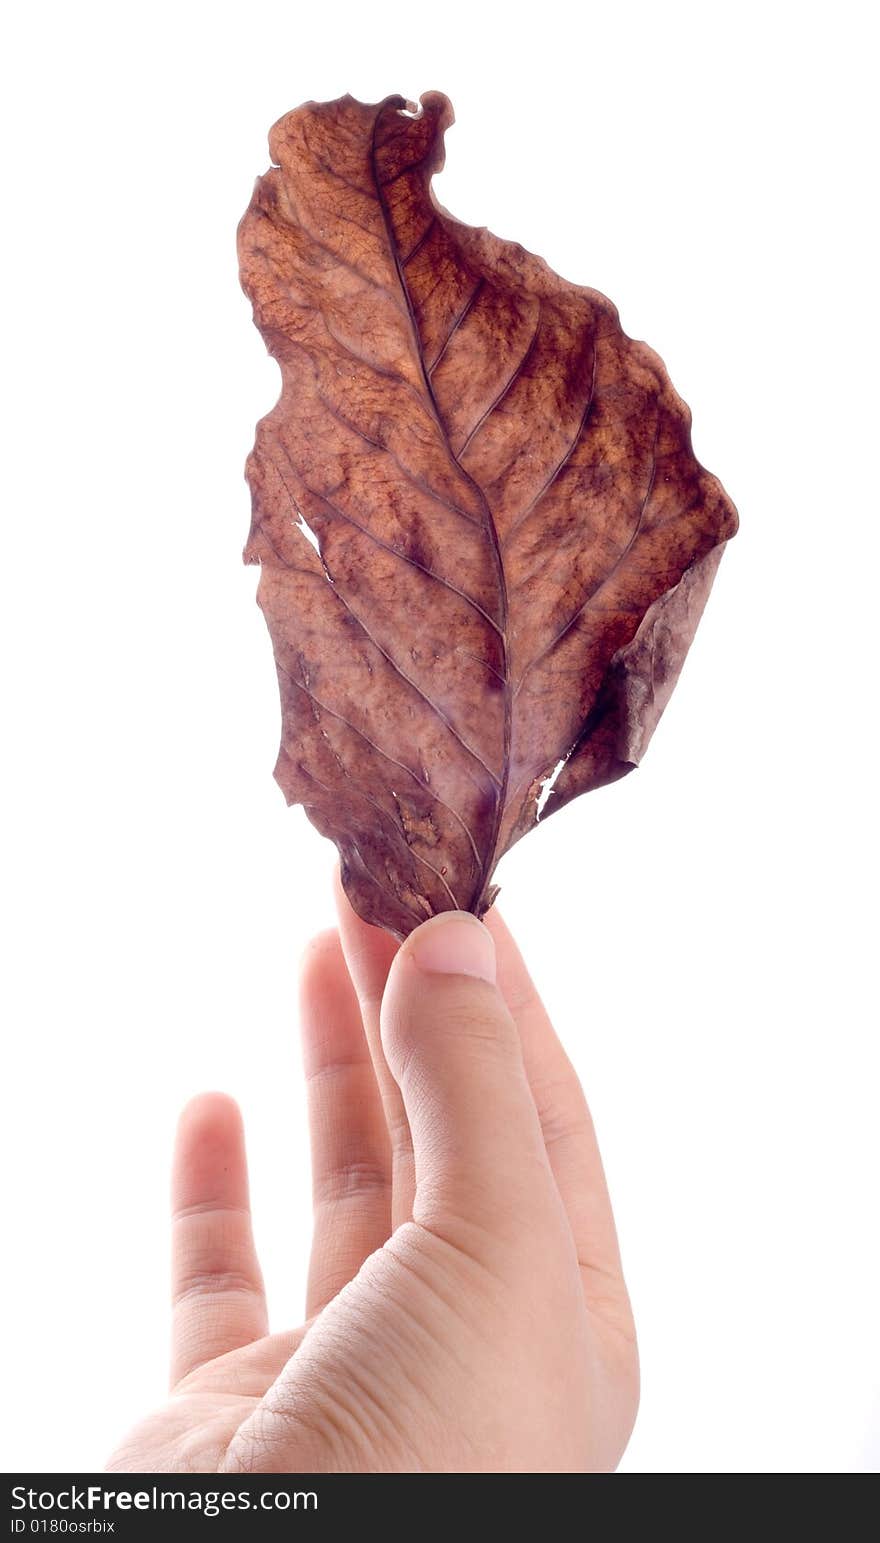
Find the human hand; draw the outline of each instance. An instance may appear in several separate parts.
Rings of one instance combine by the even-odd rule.
[[[340,930],[316,938],[303,963],[301,1019],[311,1134],[315,1219],[304,1326],[269,1335],[266,1305],[251,1229],[243,1135],[236,1104],[210,1093],[193,1100],[181,1118],[174,1166],[172,1392],[166,1406],[137,1425],[110,1460],[109,1470],[150,1472],[601,1471],[616,1467],[632,1428],[638,1400],[638,1364],[633,1325],[598,1148],[583,1093],[502,920],[490,912],[486,927],[462,913],[445,913],[422,926],[401,945],[355,916],[339,887]]]

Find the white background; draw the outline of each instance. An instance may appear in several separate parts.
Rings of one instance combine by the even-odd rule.
[[[874,157],[867,5],[544,4],[273,4],[19,5],[3,69],[5,410],[3,597],[7,1073],[4,1090],[5,1468],[82,1471],[100,1465],[128,1422],[162,1397],[165,1375],[167,1162],[177,1108],[196,1089],[219,1086],[241,1097],[249,1130],[256,1222],[276,1327],[299,1318],[309,1229],[307,1150],[296,1042],[295,977],[302,942],[330,919],[331,850],[271,781],[280,719],[269,644],[240,555],[250,512],[242,472],[255,421],[274,403],[279,383],[238,286],[234,239],[275,118],[304,99],[446,90],[458,112],[438,193],[454,214],[538,250],[561,274],[610,294],[629,333],[657,347],[693,413],[696,454],[722,478],[743,516],[676,694],[640,773],[565,810],[504,861],[502,902],[582,1075],[603,1145],[641,1338],[644,1402],[624,1467],[631,1471],[848,1471],[880,1468],[877,1045],[869,951],[875,894],[876,316],[868,219]]]

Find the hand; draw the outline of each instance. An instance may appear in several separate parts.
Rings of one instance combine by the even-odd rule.
[[[302,1027],[311,1129],[315,1221],[304,1326],[270,1336],[263,1287],[251,1232],[243,1135],[237,1106],[218,1094],[202,1095],[181,1118],[174,1169],[172,1394],[164,1408],[138,1425],[110,1460],[110,1470],[159,1472],[594,1471],[615,1467],[636,1417],[638,1374],[634,1330],[596,1141],[583,1093],[502,920],[490,912],[487,927],[460,913],[444,914],[421,926],[402,946],[357,918],[340,891],[340,932],[321,935],[308,950],[302,980]]]

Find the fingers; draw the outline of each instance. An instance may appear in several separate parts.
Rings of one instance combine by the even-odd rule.
[[[505,922],[492,910],[485,920],[496,944],[498,984],[518,1030],[522,1058],[556,1187],[563,1203],[578,1254],[585,1293],[590,1304],[618,1323],[623,1333],[632,1334],[631,1312],[623,1279],[614,1222],[599,1151],[587,1103],[573,1068],[552,1027]],[[337,882],[341,934],[349,969],[357,989],[392,1141],[394,1184],[393,1219],[395,1227],[411,1215],[416,1182],[413,1140],[403,1096],[389,1067],[379,1030],[382,993],[398,946],[384,933],[363,923],[354,913]]]
[[[412,1139],[400,1090],[388,1067],[382,1046],[380,1028],[380,1007],[390,967],[399,947],[389,934],[362,921],[353,910],[345,894],[337,871],[335,885],[340,937],[349,973],[359,1001],[363,1025],[373,1063],[375,1078],[379,1088],[391,1145],[393,1186],[392,1201],[392,1228],[411,1218],[415,1184],[415,1174]]]
[[[557,1225],[560,1209],[525,1071],[517,1029],[495,983],[495,948],[489,931],[470,914],[449,911],[422,925],[404,942],[391,965],[382,1006],[382,1041],[388,1064],[400,1088],[414,1145],[417,1183],[414,1218],[436,1231],[463,1224],[499,1237],[542,1225],[545,1216]]]
[[[203,1363],[267,1334],[267,1315],[263,1284],[252,1235],[242,1120],[237,1105],[224,1095],[211,1093],[199,1096],[185,1107],[178,1126],[172,1181],[172,1386]]]
[[[383,1111],[355,992],[349,978],[338,935],[331,931],[316,938],[305,953],[301,977],[301,1031],[311,1133],[314,1230],[307,1293],[307,1318],[317,1313],[355,1276],[366,1258],[384,1243],[391,1231],[391,1152]]]
[[[554,1030],[517,947],[503,919],[493,910],[485,918],[496,944],[499,984],[518,1028],[526,1070],[552,1171],[574,1236],[587,1301],[616,1317],[623,1331],[632,1333],[631,1311],[623,1279],[615,1226],[600,1154],[589,1109],[577,1075]]]

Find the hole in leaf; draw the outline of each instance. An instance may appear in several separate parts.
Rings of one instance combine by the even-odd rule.
[[[540,791],[537,798],[536,811],[536,820],[540,821],[544,808],[559,774],[566,763],[567,757],[562,757],[557,763],[553,770],[542,782]]]
[[[295,523],[306,539],[320,556],[320,547],[318,538],[313,530],[309,527],[301,513]]]

